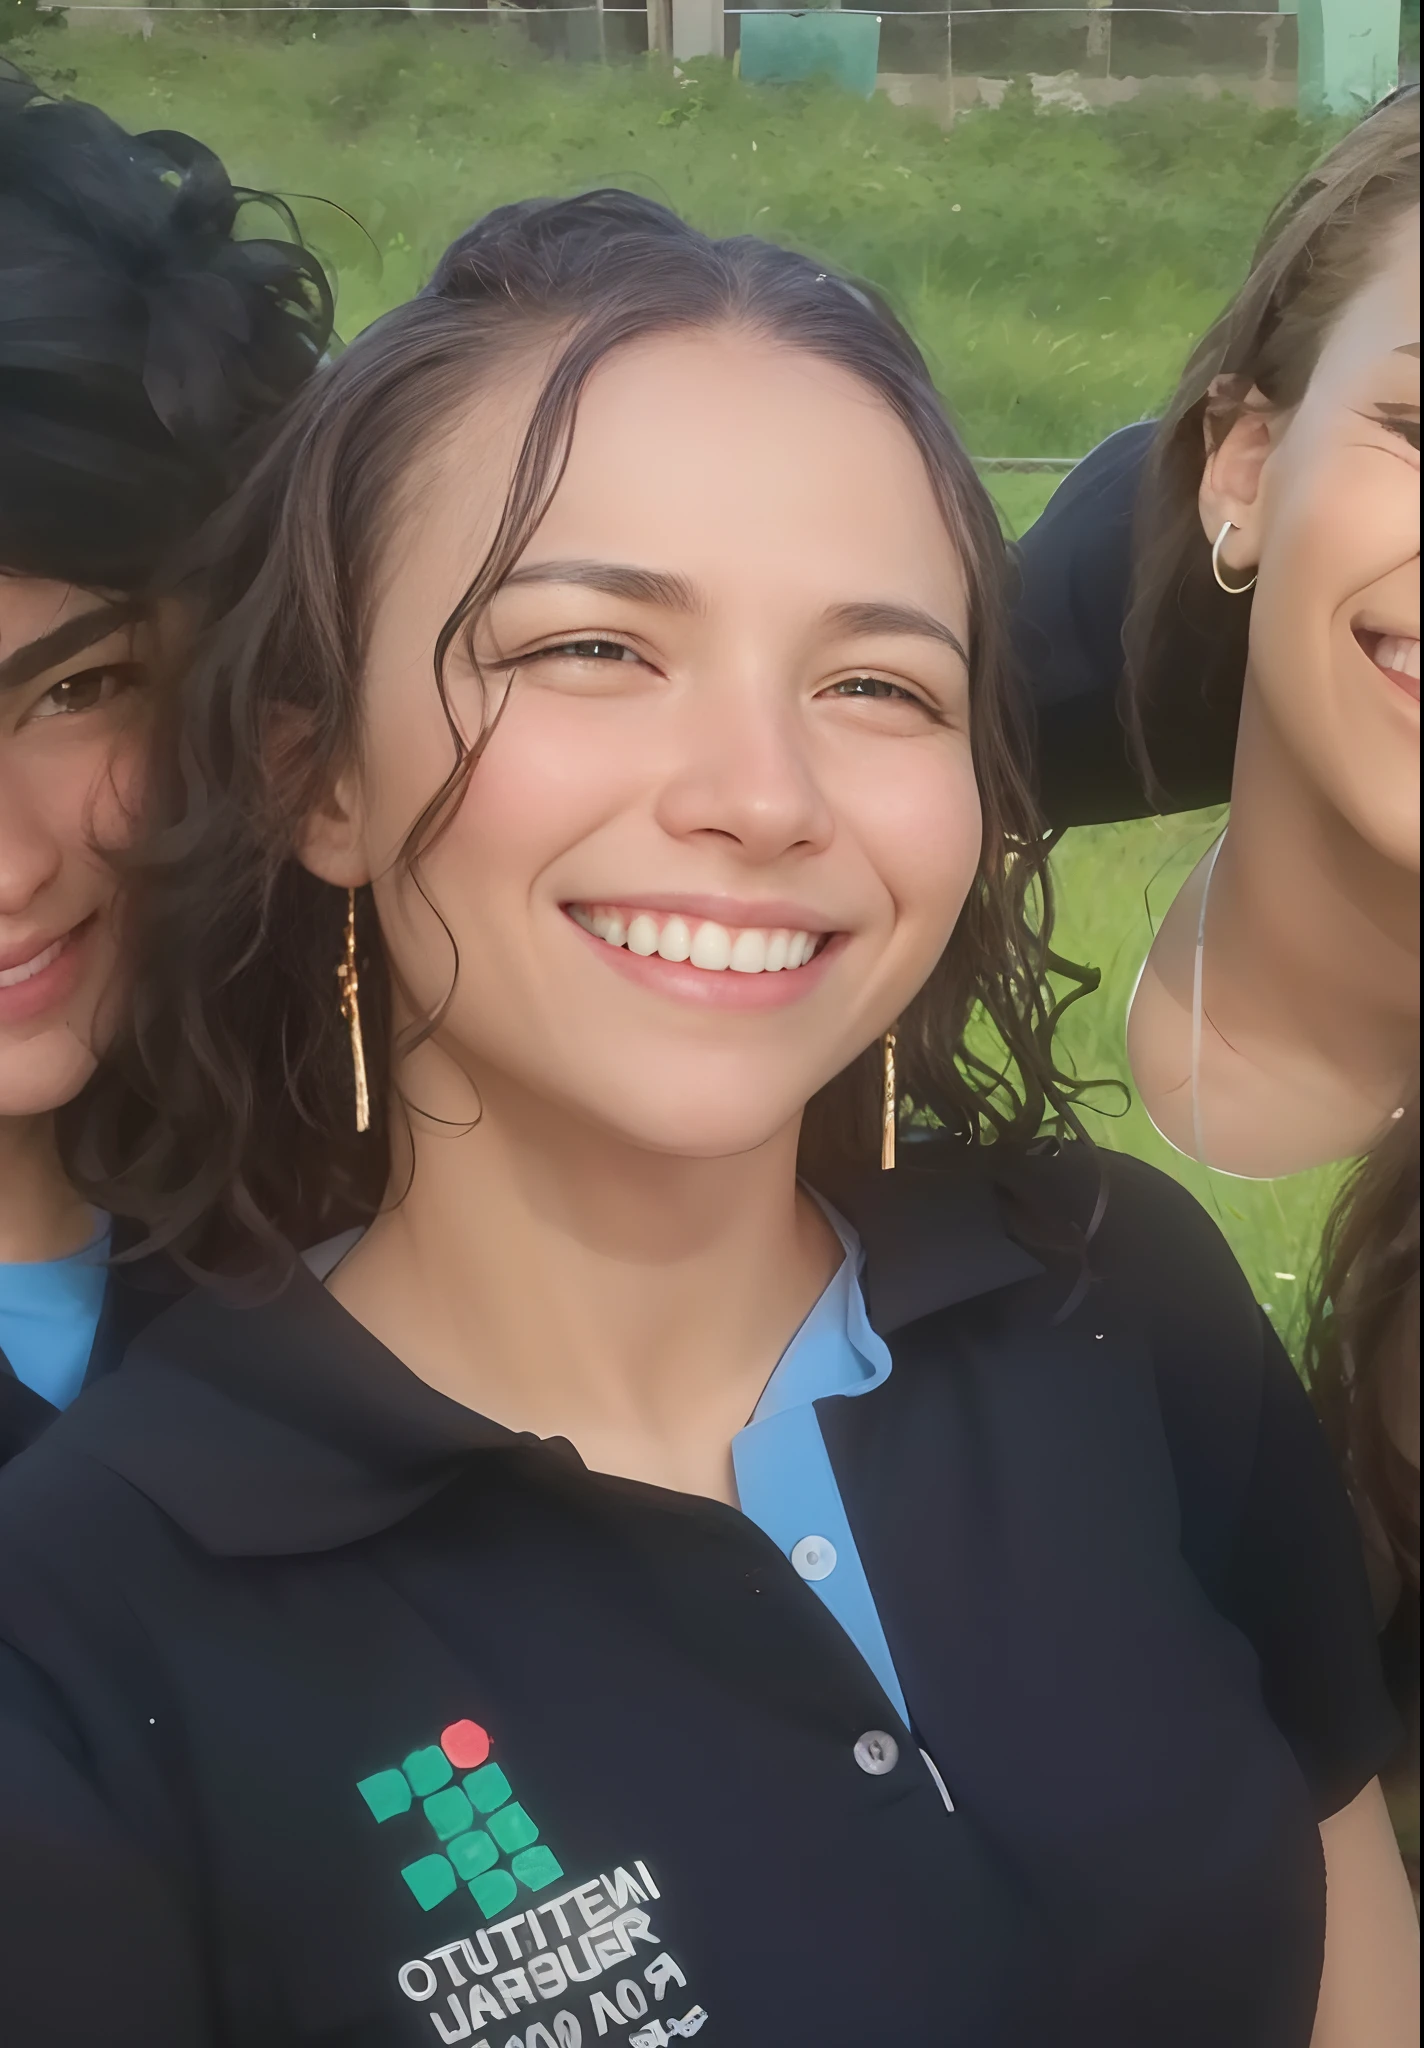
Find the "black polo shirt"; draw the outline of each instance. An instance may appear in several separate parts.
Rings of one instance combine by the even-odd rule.
[[[130,1344],[146,1324],[185,1291],[182,1275],[166,1258],[156,1255],[108,1268],[103,1297],[82,1384],[86,1389],[117,1368]],[[20,1379],[0,1346],[0,1466],[32,1443],[56,1420],[60,1411],[44,1396]],[[121,1253],[137,1243],[140,1233],[136,1225],[116,1218],[111,1229],[112,1252]]]
[[[863,1235],[867,1304],[894,1357],[883,1386],[817,1409],[912,1717],[905,1725],[827,1609],[756,1526],[727,1506],[589,1472],[567,1445],[513,1436],[420,1383],[303,1272],[264,1306],[195,1294],[149,1327],[126,1363],[10,1467],[0,1484],[0,2033],[25,2048],[397,2048],[455,2042],[498,2048],[657,2048],[695,2037],[708,2048],[1049,2048],[1308,2048],[1322,1951],[1324,1887],[1317,1821],[1362,1788],[1393,1744],[1354,1527],[1307,1403],[1211,1223],[1182,1190],[1134,1161],[1071,1149],[1030,1159],[929,1148],[895,1173],[829,1192]]]

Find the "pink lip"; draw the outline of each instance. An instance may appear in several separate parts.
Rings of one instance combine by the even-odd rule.
[[[1374,663],[1384,677],[1416,703],[1420,701],[1420,679],[1409,675],[1405,672]]]
[[[0,988],[0,1026],[21,1024],[46,1014],[69,999],[82,971],[87,941],[97,922],[92,915],[63,935],[65,942],[57,957],[45,968],[22,983]],[[12,949],[0,963],[0,972],[25,963],[54,943],[54,937],[39,943],[27,942],[22,950]]]
[[[787,1007],[814,990],[846,942],[844,933],[832,936],[806,966],[777,973],[743,974],[729,970],[717,972],[629,952],[625,947],[614,947],[569,919],[570,931],[600,953],[608,965],[639,986],[676,1000],[710,1009],[757,1011]],[[825,928],[803,924],[791,928],[804,930]],[[664,907],[661,898],[657,905],[637,905],[651,909]],[[690,904],[710,899],[683,899]],[[759,906],[758,925],[766,906]]]
[[[819,934],[838,930],[838,926],[823,914],[786,899],[743,899],[695,894],[623,895],[614,893],[568,899],[577,904],[608,904],[621,910],[712,921],[731,929],[781,929]]]

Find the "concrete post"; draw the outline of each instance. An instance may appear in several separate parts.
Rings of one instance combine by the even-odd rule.
[[[672,0],[673,32],[673,56],[680,60],[710,55],[721,58],[725,50],[723,0]]]
[[[1086,66],[1089,73],[1106,76],[1110,74],[1111,62],[1111,0],[1086,0],[1089,11],[1087,26],[1086,53]]]
[[[1347,114],[1361,115],[1397,85],[1401,0],[1297,0],[1299,45],[1298,102],[1301,114],[1311,117]]]

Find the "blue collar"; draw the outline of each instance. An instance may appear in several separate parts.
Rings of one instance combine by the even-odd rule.
[[[753,1412],[752,1423],[832,1395],[855,1396],[875,1389],[890,1375],[892,1362],[888,1346],[869,1324],[860,1284],[865,1255],[855,1229],[814,1190],[808,1190],[841,1242],[845,1257],[777,1364]]]

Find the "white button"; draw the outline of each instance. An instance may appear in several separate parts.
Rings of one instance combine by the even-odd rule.
[[[872,1776],[886,1775],[896,1767],[899,1757],[898,1744],[893,1736],[884,1731],[872,1730],[861,1735],[854,1747],[854,1758],[861,1770]]]
[[[831,1574],[837,1564],[837,1553],[833,1544],[823,1536],[811,1535],[800,1540],[791,1550],[790,1559],[796,1572],[805,1580],[813,1582],[823,1580]]]

